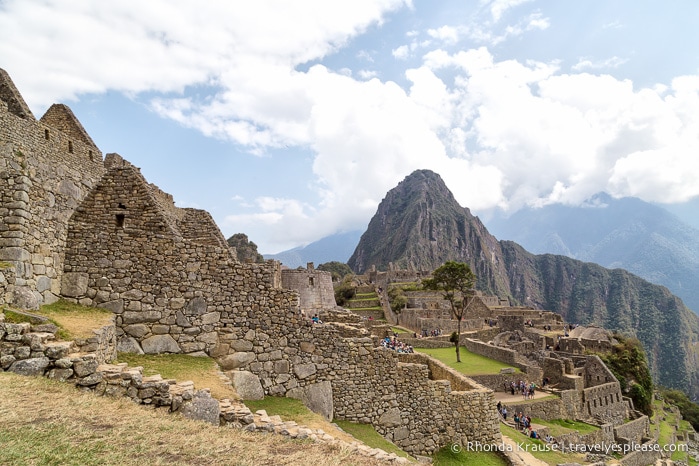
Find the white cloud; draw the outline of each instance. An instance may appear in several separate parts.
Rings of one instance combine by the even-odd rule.
[[[492,17],[494,22],[498,22],[506,11],[522,4],[529,2],[533,0],[493,0],[489,2],[484,2],[489,4]]]
[[[629,61],[625,59],[614,56],[614,57],[599,61],[594,61],[589,58],[580,58],[578,62],[572,67],[573,70],[578,71],[589,69],[595,70],[596,69],[611,69],[616,68]]]
[[[427,32],[428,35],[433,38],[443,42],[446,44],[451,45],[456,44],[459,40],[461,33],[460,28],[449,26],[443,26],[436,29],[429,29]]]
[[[403,60],[408,58],[409,54],[409,47],[406,45],[402,45],[392,50],[392,54],[396,59]]]
[[[478,210],[499,207],[513,209],[525,204],[576,203],[599,191],[642,197],[648,201],[678,202],[698,195],[699,77],[681,77],[669,84],[637,89],[632,81],[579,71],[609,70],[624,63],[616,57],[600,62],[582,58],[567,75],[556,61],[497,60],[489,49],[427,50],[438,43],[446,47],[470,39],[479,44],[501,44],[526,32],[548,28],[551,20],[536,11],[510,20],[508,13],[525,0],[483,2],[482,13],[493,20],[408,32],[409,43],[392,50],[395,61],[372,50],[353,53],[366,68],[335,65],[335,72],[317,63],[373,25],[380,25],[387,13],[409,3],[396,0],[359,1],[345,4],[325,1],[236,3],[223,1],[198,3],[168,1],[76,2],[9,0],[0,3],[0,57],[33,109],[80,95],[114,90],[135,95],[148,91],[150,108],[163,116],[210,136],[234,142],[255,153],[290,147],[312,152],[313,189],[319,201],[312,204],[288,197],[261,197],[246,205],[242,196],[229,198],[248,210],[225,218],[224,224],[249,233],[264,252],[291,247],[335,232],[365,225],[385,193],[415,169],[432,169],[441,175],[462,205]],[[420,49],[423,63],[405,72],[406,90],[394,82],[377,80],[387,68],[382,59],[398,67],[401,59],[415,57]],[[418,41],[425,32],[430,40]]]

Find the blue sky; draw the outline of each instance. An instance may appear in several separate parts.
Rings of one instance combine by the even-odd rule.
[[[148,180],[173,195],[178,206],[203,208],[211,212],[226,237],[242,231],[268,255],[339,232],[365,228],[385,193],[415,169],[432,169],[441,175],[460,203],[485,219],[493,212],[554,203],[578,204],[599,191],[666,204],[699,226],[699,96],[699,1],[662,2],[619,0],[556,1],[504,0],[485,1],[363,0],[344,2],[323,0],[189,1],[170,0],[118,1],[0,0],[0,61],[38,117],[55,101],[68,104],[104,153],[117,152],[140,168]]]

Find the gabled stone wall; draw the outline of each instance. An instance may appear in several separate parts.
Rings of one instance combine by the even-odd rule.
[[[0,69],[0,144],[0,261],[9,261],[15,265],[15,276],[7,286],[10,302],[24,308],[37,308],[41,303],[54,301],[59,294],[68,219],[81,201],[104,172],[101,153],[91,140],[80,135],[81,125],[66,106],[51,107],[47,121],[36,121],[6,73]]]

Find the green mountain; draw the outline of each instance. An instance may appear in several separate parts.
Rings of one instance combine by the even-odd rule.
[[[584,324],[593,323],[636,336],[645,348],[655,380],[662,385],[682,389],[696,399],[699,395],[699,366],[697,355],[699,336],[699,318],[665,287],[653,284],[622,269],[609,270],[601,266],[558,255],[534,255],[512,241],[498,241],[468,209],[460,207],[439,175],[427,170],[419,170],[408,176],[383,199],[348,263],[355,273],[362,273],[374,266],[379,270],[386,270],[390,262],[402,268],[432,270],[450,259],[468,263],[477,275],[479,289],[483,292],[509,298],[512,303],[559,312],[568,322]]]
[[[699,230],[690,226],[663,208],[635,198],[615,199],[603,193],[594,196],[582,206],[549,205],[539,208],[525,208],[508,217],[496,216],[487,222],[488,229],[499,238],[513,240],[535,254],[551,253],[564,255],[577,259],[596,263],[608,268],[622,268],[653,282],[667,287],[695,312],[699,312]]]

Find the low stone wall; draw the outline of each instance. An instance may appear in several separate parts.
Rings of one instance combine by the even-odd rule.
[[[531,401],[519,403],[503,403],[508,409],[509,417],[513,416],[515,412],[520,412],[533,418],[539,418],[545,420],[561,419],[566,418],[566,410],[560,398],[553,399],[546,399],[538,401]]]
[[[465,347],[472,352],[508,364],[518,367],[520,366],[516,356],[516,353],[512,350],[487,344],[470,338],[463,338],[463,335],[461,341],[461,346]]]
[[[624,466],[639,466],[654,465],[658,459],[662,459],[662,452],[657,447],[658,437],[656,434],[655,438],[639,446],[637,446],[639,450],[630,453],[619,460],[619,463]]]
[[[117,346],[116,327],[112,324],[103,327],[93,331],[93,336],[86,338],[78,338],[74,340],[77,352],[82,353],[94,353],[99,361],[104,362],[113,361],[116,357],[117,353],[116,344]]]
[[[416,348],[426,348],[430,349],[439,348],[454,348],[454,344],[444,340],[431,338],[407,338],[402,335],[399,335],[398,339],[403,342]]]
[[[645,415],[637,419],[630,421],[614,428],[615,436],[620,443],[631,444],[641,444],[644,439],[650,438],[650,427],[649,418]]]
[[[51,379],[69,380],[81,386],[90,386],[99,383],[98,377],[93,375],[97,366],[116,358],[116,343],[114,325],[106,326],[95,332],[95,336],[84,341],[85,345],[79,346],[74,341],[55,341],[55,326],[42,324],[34,326],[28,323],[4,323],[4,313],[0,322],[0,369],[24,375],[45,375]],[[94,347],[94,352],[84,353],[79,350]]]
[[[404,353],[397,353],[398,361],[405,363],[423,364],[427,366],[429,370],[429,378],[433,380],[446,380],[450,382],[452,390],[459,391],[467,391],[476,388],[484,388],[469,378],[449,367],[440,361],[425,354],[415,353],[410,354]]]

